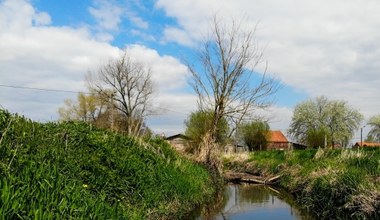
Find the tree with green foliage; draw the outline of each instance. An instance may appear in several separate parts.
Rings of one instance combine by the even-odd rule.
[[[190,150],[194,152],[198,150],[200,144],[212,125],[213,121],[213,112],[209,111],[208,112],[202,111],[195,111],[197,112],[192,112],[188,118],[185,122],[186,128],[185,135],[191,138],[191,143]],[[226,143],[229,129],[227,120],[223,119],[219,121],[217,128],[216,141],[218,143]]]
[[[58,109],[59,117],[59,121],[83,121],[91,124],[97,127],[101,128],[105,128],[122,133],[127,133],[125,129],[127,126],[128,122],[124,116],[113,106],[115,105],[111,99],[107,96],[96,93],[78,93],[77,100],[67,99],[64,101],[64,105]],[[133,122],[136,123],[141,123],[141,127],[140,131],[139,136],[151,136],[152,132],[146,125],[144,122]]]
[[[110,110],[109,106],[110,106],[109,100],[107,100],[100,96],[96,94],[87,94],[80,92],[77,97],[77,100],[75,101],[71,99],[66,99],[63,106],[58,109],[59,116],[61,121],[77,121],[94,122],[98,121],[105,112]]]
[[[368,124],[371,126],[371,129],[368,135],[367,139],[371,139],[371,140],[376,142],[380,142],[380,115],[375,115],[377,116],[372,116],[369,120]]]
[[[93,93],[87,93],[79,92],[77,98],[77,100],[67,99],[64,101],[64,105],[58,109],[59,117],[59,121],[83,121],[94,125],[101,128],[108,128],[117,131],[122,131],[125,121],[121,115],[113,107],[113,103],[111,99],[107,96],[92,92]]]
[[[240,135],[250,151],[257,150],[262,150],[266,149],[270,127],[268,123],[264,121],[262,121],[256,120],[258,121],[254,121],[241,125],[238,130],[239,135]]]
[[[295,107],[290,127],[288,131],[298,142],[305,144],[311,147],[322,147],[326,145],[334,147],[338,143],[343,146],[347,145],[349,141],[353,136],[354,132],[359,128],[360,123],[363,119],[363,115],[347,104],[347,102],[340,100],[328,100],[326,97],[322,96],[317,98],[314,100],[308,100],[300,103]]]
[[[327,137],[330,137],[329,134],[325,128],[314,128],[309,130],[308,130],[306,134],[306,142],[308,146],[315,147],[324,147],[326,144],[327,146],[327,139],[331,139]]]

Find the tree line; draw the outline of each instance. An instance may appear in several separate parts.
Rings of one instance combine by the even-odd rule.
[[[311,148],[342,147],[347,147],[357,131],[361,128],[364,118],[360,112],[352,107],[346,102],[342,100],[331,100],[324,96],[320,96],[315,98],[304,101],[296,105],[293,112],[291,123],[287,132],[292,139],[296,142]],[[222,118],[217,127],[216,142],[224,146],[228,142],[244,145],[251,151],[256,150],[265,149],[270,138],[270,127],[268,123],[265,119],[256,119],[243,122],[235,130],[233,138],[229,136],[230,129],[226,119]],[[186,128],[185,134],[192,138],[192,145],[189,146],[189,151],[196,151],[206,133],[212,125],[212,112],[206,112],[198,111],[192,113],[185,122]],[[370,118],[367,124],[372,127],[364,141],[369,142],[380,142],[380,115],[379,115]]]
[[[256,118],[255,114],[258,109],[265,109],[271,105],[273,95],[277,92],[278,86],[277,82],[265,72],[267,65],[263,60],[263,54],[255,38],[256,26],[244,26],[242,22],[234,19],[227,21],[214,16],[210,26],[210,35],[200,44],[197,58],[193,62],[187,61],[187,66],[192,76],[191,85],[198,98],[198,109],[189,116],[185,123],[187,127],[186,133],[195,140],[194,151],[201,155],[204,161],[215,168],[213,161],[217,161],[218,153],[227,140],[244,140],[251,150],[257,149],[257,145],[264,145],[268,137],[266,133],[270,130],[268,123],[264,120]],[[155,92],[151,74],[150,67],[134,60],[129,56],[128,51],[124,51],[118,58],[111,60],[94,72],[90,72],[86,77],[88,93],[80,93],[76,101],[70,100],[65,100],[65,105],[59,109],[60,120],[82,120],[93,124],[97,126],[107,128],[134,136],[138,136],[149,133],[149,129],[145,124],[146,117],[153,113],[152,99]],[[363,116],[344,101],[340,100],[330,100],[322,95],[314,100],[311,99],[296,105],[288,133],[298,142],[311,147],[320,147],[346,145],[350,140],[362,121]],[[380,141],[380,115],[370,119],[369,123],[372,127],[369,139]],[[258,74],[255,70],[256,66],[265,63],[265,69]]]

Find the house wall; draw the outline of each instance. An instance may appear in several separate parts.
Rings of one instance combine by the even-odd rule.
[[[173,146],[177,151],[184,151],[187,145],[187,140],[185,140],[181,138],[174,138],[176,139],[168,140],[169,144]]]
[[[271,142],[267,144],[267,150],[286,150],[291,149],[290,147],[290,143],[288,142]]]
[[[229,143],[224,146],[225,153],[237,153],[246,152],[248,151],[247,147],[241,146],[242,145],[235,146],[237,145],[231,144]]]

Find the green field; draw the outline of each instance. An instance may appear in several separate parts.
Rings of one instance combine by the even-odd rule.
[[[210,198],[214,191],[209,174],[204,168],[180,156],[165,142],[159,139],[144,140],[132,138],[95,128],[88,124],[75,122],[61,123],[37,123],[19,116],[10,114],[6,111],[0,109],[0,219],[171,219],[180,218],[195,206]]]
[[[263,175],[282,175],[280,183],[280,186],[296,196],[298,203],[306,208],[320,218],[329,219],[343,218],[372,219],[380,218],[380,148],[376,149],[364,149],[354,150],[348,149],[340,150],[318,149],[320,150],[278,151],[263,151],[250,153],[244,160],[236,158],[226,158],[224,162],[226,169],[246,171]]]

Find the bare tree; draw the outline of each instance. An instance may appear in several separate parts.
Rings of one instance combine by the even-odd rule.
[[[262,62],[262,53],[255,39],[255,27],[250,29],[242,26],[242,24],[233,19],[230,25],[218,19],[214,16],[211,29],[212,34],[205,42],[200,51],[198,59],[200,68],[188,65],[193,77],[192,86],[198,96],[198,102],[200,110],[213,112],[213,125],[210,129],[211,142],[215,141],[218,122],[224,118],[228,119],[232,126],[230,136],[244,119],[253,115],[255,110],[259,108],[264,108],[270,105],[270,96],[276,92],[277,86],[274,80],[266,76],[266,67],[263,74],[258,74],[254,72],[255,67]]]
[[[149,113],[151,112],[150,103],[153,93],[153,84],[151,78],[151,73],[150,68],[143,64],[132,60],[127,53],[127,50],[118,58],[110,61],[105,65],[99,68],[99,70],[95,73],[90,73],[87,78],[91,90],[103,96],[108,96],[113,101],[114,105],[113,107],[121,113],[125,117],[126,125],[125,131],[130,135],[138,135],[143,125],[144,120]]]

